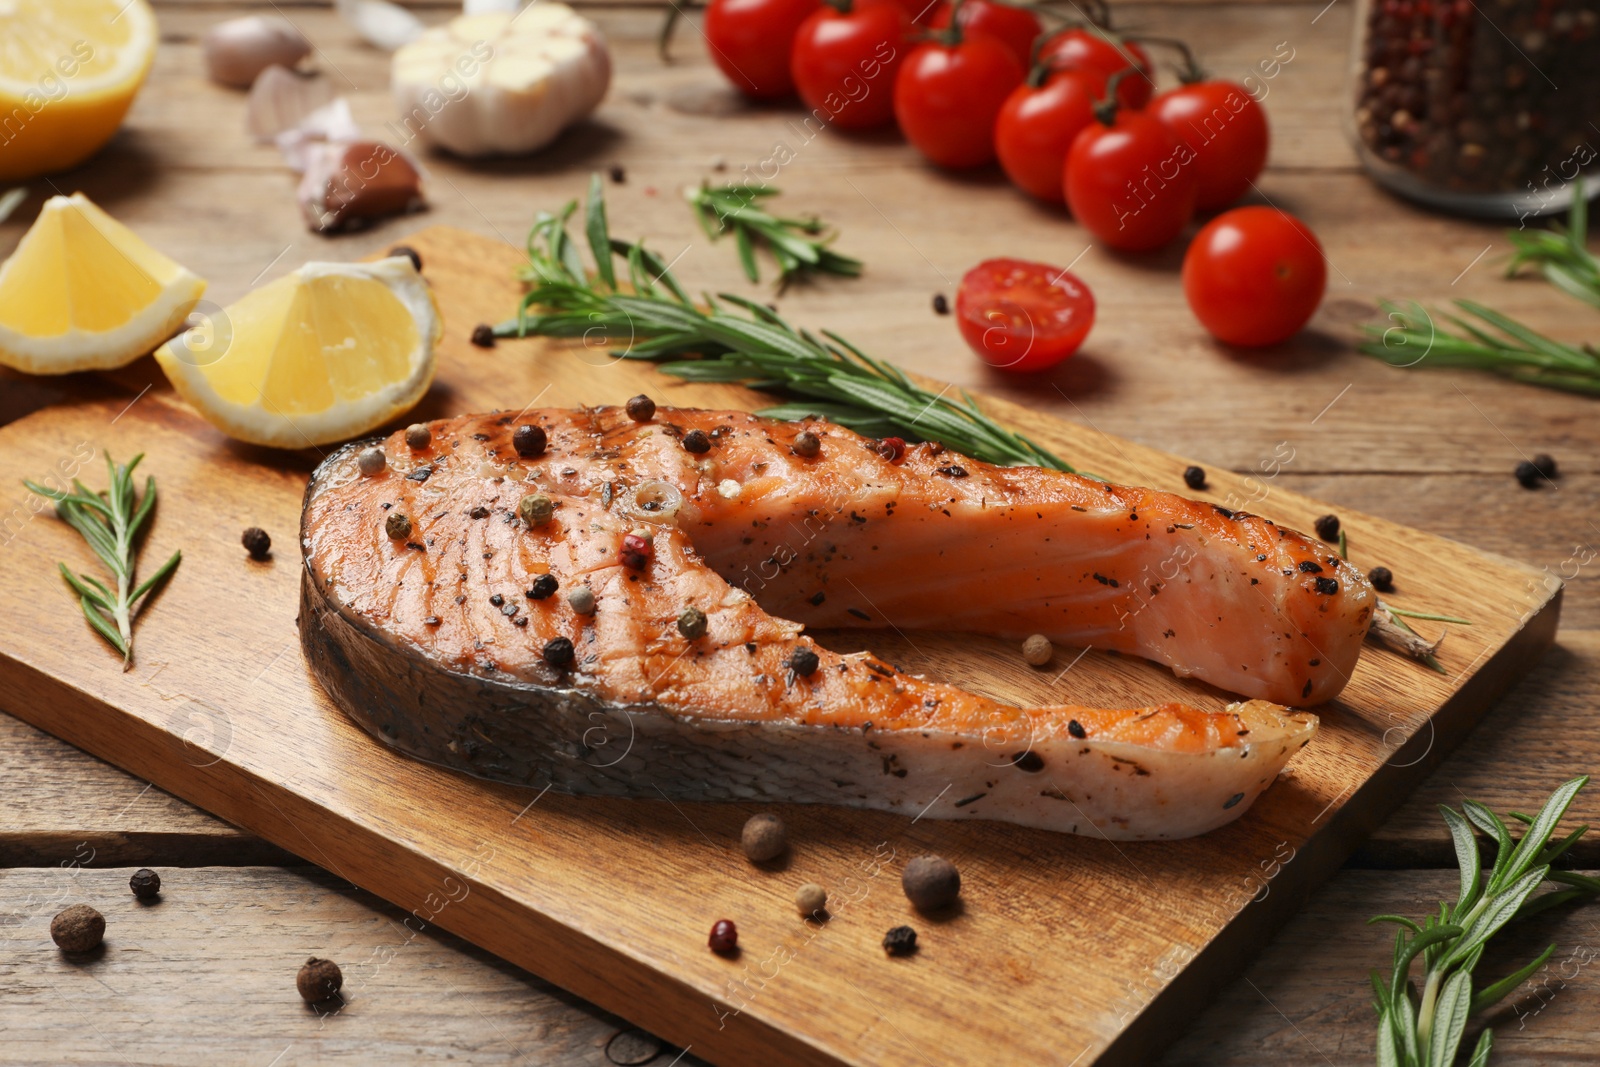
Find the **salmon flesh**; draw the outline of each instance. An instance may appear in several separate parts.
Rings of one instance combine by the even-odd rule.
[[[1316,717],[1284,707],[1332,698],[1353,670],[1376,598],[1366,581],[1318,542],[1262,519],[1175,496],[1036,468],[999,468],[927,443],[896,450],[825,421],[777,422],[744,413],[663,408],[641,423],[611,407],[467,416],[432,423],[428,447],[411,449],[402,434],[344,447],[316,469],[303,509],[302,643],[311,669],[334,701],[368,731],[409,754],[486,778],[576,793],[658,798],[843,804],[935,818],[988,819],[1119,839],[1178,838],[1205,832],[1240,816],[1316,731]],[[1211,711],[1173,702],[1144,708],[1017,707],[904,671],[868,653],[838,655],[815,644],[805,626],[922,628],[1028,636],[1133,653],[1253,699]],[[357,455],[370,446],[384,451],[384,470],[362,476]]]

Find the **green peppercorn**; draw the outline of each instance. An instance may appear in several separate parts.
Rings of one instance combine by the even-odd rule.
[[[401,541],[409,537],[412,531],[412,524],[409,518],[400,512],[390,512],[385,522],[385,530],[388,537],[392,540]]]
[[[692,607],[688,607],[682,612],[677,621],[677,630],[687,639],[693,641],[704,637],[707,631],[707,618],[702,610]]]
[[[516,514],[530,527],[539,527],[549,522],[553,516],[554,506],[553,502],[546,494],[526,494],[519,502]]]

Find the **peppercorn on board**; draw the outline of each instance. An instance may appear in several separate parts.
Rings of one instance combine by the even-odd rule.
[[[1243,819],[1209,835],[1171,843],[1118,844],[991,823],[955,823],[818,807],[781,807],[793,844],[786,860],[755,868],[738,849],[739,828],[756,807],[570,797],[478,781],[405,758],[374,742],[323,697],[300,658],[296,621],[301,565],[293,536],[314,454],[277,454],[227,443],[159,386],[136,398],[126,376],[0,429],[0,453],[18,477],[73,476],[98,486],[105,450],[122,459],[142,450],[163,497],[141,558],[147,567],[182,547],[183,567],[137,622],[137,656],[130,672],[82,622],[54,565],[90,566],[82,540],[10,484],[0,489],[8,545],[0,608],[12,622],[0,659],[5,709],[411,910],[416,924],[440,924],[718,1063],[996,1062],[1141,1063],[1405,794],[1553,639],[1561,594],[1544,572],[1375,518],[1344,512],[1358,567],[1382,562],[1407,577],[1400,605],[1473,619],[1439,650],[1445,676],[1370,645],[1340,700],[1317,708],[1323,729]],[[435,228],[413,238],[447,321],[437,384],[413,418],[491,409],[621,402],[641,390],[673,405],[755,408],[771,401],[730,386],[672,384],[646,365],[585,360],[563,345],[529,339],[482,351],[466,343],[471,323],[501,319],[517,299],[514,248],[460,232]],[[1226,696],[1130,658],[1060,649],[1051,670],[1029,668],[1013,643],[955,634],[822,632],[818,643],[841,652],[866,647],[901,665],[1008,701],[1125,704],[1174,699],[1220,706]],[[1186,460],[995,401],[990,410],[1082,466],[1113,479],[1181,491]],[[897,883],[904,862],[937,851],[962,869],[962,906],[932,920],[912,911]],[[1251,499],[1250,510],[1304,530],[1327,508],[1296,494],[1213,471],[1209,499]],[[836,905],[829,923],[809,926],[794,914],[793,890],[808,880],[827,885]],[[707,931],[721,917],[738,922],[742,954],[729,960],[706,950]],[[271,562],[251,562],[237,544],[240,529],[253,524],[278,536]],[[920,932],[915,956],[886,959],[883,932],[907,922]]]

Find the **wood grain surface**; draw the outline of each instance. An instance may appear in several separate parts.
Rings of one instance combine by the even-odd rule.
[[[1323,877],[1551,640],[1560,595],[1538,571],[1354,512],[1345,514],[1356,547],[1380,555],[1430,593],[1424,608],[1474,619],[1441,653],[1445,676],[1374,647],[1338,701],[1324,708],[1324,730],[1256,807],[1232,827],[1191,841],[1125,846],[989,825],[923,822],[816,808],[787,812],[797,844],[792,873],[752,871],[729,847],[746,812],[735,806],[603,802],[539,795],[467,780],[384,752],[329,705],[300,664],[294,627],[298,565],[292,541],[309,454],[285,455],[234,445],[155,388],[136,396],[60,404],[0,429],[0,442],[20,470],[47,469],[61,457],[143,451],[166,496],[145,552],[185,547],[184,572],[143,615],[135,670],[125,675],[72,614],[36,610],[60,591],[50,560],[85,566],[83,545],[50,516],[25,524],[8,547],[19,577],[0,593],[0,610],[38,621],[0,660],[0,677],[29,698],[14,709],[23,717],[172,791],[718,1062],[742,1062],[763,1047],[780,1062],[879,1062],[896,1054],[896,1028],[873,1030],[875,1013],[938,1041],[947,1062],[984,1062],[994,1046],[1041,1058],[1063,1040],[1109,1062],[1136,1062]],[[612,358],[604,348],[528,339],[481,350],[464,341],[465,324],[501,317],[517,300],[516,252],[491,239],[439,227],[410,235],[447,320],[438,379],[420,414],[620,401],[642,389],[677,404],[749,406],[764,399],[730,387],[669,384],[648,365]],[[1031,672],[1005,644],[946,634],[881,641],[854,631],[822,638],[866,643],[918,673],[931,672],[1016,702],[1050,700],[1064,685],[1077,701],[1115,706],[1178,698],[1217,706],[1221,695],[1128,657],[1090,654],[1057,672]],[[1175,489],[1188,461],[998,401],[994,412],[1032,437],[1112,479]],[[877,939],[909,913],[893,880],[911,849],[948,854],[964,869],[964,911],[951,922],[924,925],[924,946],[910,966],[884,960]],[[1217,471],[1212,499],[1304,528],[1326,505]],[[818,932],[798,921],[785,900],[805,877],[861,898]],[[700,947],[710,921],[727,914],[742,925],[746,959],[729,964]],[[244,558],[233,535],[252,523],[280,533],[278,556],[263,565]],[[983,1012],[978,1023],[935,1008],[956,983]],[[1055,939],[1098,944],[1094,960],[1040,950]],[[1072,1012],[1043,991],[1065,985],[1080,991]],[[605,901],[582,889],[601,877],[616,889]],[[1151,896],[1151,870],[1171,892]]]
[[[1262,194],[1303,214],[1322,234],[1338,272],[1314,333],[1288,350],[1250,358],[1211,346],[1182,312],[1172,257],[1127,261],[1092,250],[1076,267],[1101,297],[1102,318],[1085,354],[1051,380],[1024,388],[988,376],[926,304],[981,255],[1019,252],[1067,263],[1089,243],[1070,222],[1021,202],[994,174],[952,179],[927,170],[891,139],[816,139],[779,179],[795,209],[821,211],[870,259],[865,302],[849,287],[824,286],[783,297],[785,314],[835,327],[905,365],[1251,476],[1287,441],[1296,457],[1269,482],[1520,558],[1567,578],[1566,629],[1529,678],[1357,858],[1389,865],[1441,862],[1446,839],[1431,802],[1474,795],[1502,808],[1525,806],[1564,776],[1593,769],[1600,599],[1594,579],[1595,436],[1590,403],[1456,373],[1399,375],[1349,353],[1351,323],[1370,317],[1378,296],[1473,297],[1509,310],[1566,339],[1584,339],[1592,320],[1541,285],[1496,278],[1505,245],[1500,228],[1425,216],[1374,191],[1357,175],[1337,123],[1349,22],[1343,4],[1118,4],[1123,20],[1189,37],[1216,71],[1238,75],[1285,39],[1297,50],[1267,99],[1276,142]],[[224,302],[306,258],[354,258],[384,247],[415,221],[329,242],[300,233],[290,197],[292,180],[271,152],[243,142],[239,97],[198,77],[197,36],[235,3],[158,3],[165,41],[155,72],[118,141],[93,164],[56,181],[85,189],[168,251],[213,280],[212,295]],[[532,210],[576,194],[587,169],[624,162],[629,181],[609,190],[619,233],[645,233],[673,253],[696,233],[673,199],[676,184],[700,179],[720,157],[734,174],[792,133],[793,110],[744,107],[723,88],[692,32],[680,39],[674,68],[657,67],[648,42],[659,14],[622,8],[597,12],[620,57],[618,85],[597,120],[533,163],[474,167],[434,156],[434,218],[517,242]],[[69,863],[84,830],[120,836],[129,863],[169,851],[173,862],[261,862],[259,838],[229,829],[19,723],[0,731],[0,843],[6,863]],[[1210,1042],[1184,1062],[1365,1062],[1372,1034],[1361,987],[1370,946],[1295,922],[1247,975],[1285,1014],[1241,981],[1198,1024]],[[350,93],[360,115],[379,126],[388,118],[382,58],[354,42],[321,5],[275,3],[319,43],[318,63]],[[1349,920],[1429,899],[1428,874],[1390,870],[1377,879],[1346,871],[1326,892],[1328,915]],[[1597,1001],[1580,976],[1562,996],[1582,1009],[1530,1018],[1503,1062],[1547,1062],[1577,1048]],[[85,385],[6,377],[0,383],[0,422],[83,391]],[[1541,449],[1560,456],[1565,475],[1553,492],[1523,493],[1508,476],[1512,463]],[[680,268],[708,287],[740,285],[728,250],[697,247]],[[179,1014],[164,1062],[214,1062],[183,1050],[216,1023]],[[8,248],[50,187],[43,187],[0,232],[0,249]],[[245,1016],[238,1023],[257,1035],[260,1063],[278,1054],[277,1033]],[[586,1062],[568,1049],[527,1040],[521,1048],[540,1060]],[[327,1039],[321,1030],[280,1062],[314,1062]],[[62,1036],[82,1025],[59,1002],[50,1022]],[[1529,956],[1543,947],[1538,932],[1506,934]],[[465,975],[486,964],[458,953],[450,966]],[[1600,803],[1589,793],[1574,812],[1594,822]],[[151,376],[148,362],[124,378],[136,390]],[[438,1018],[434,1025],[482,1028],[476,1020]],[[396,1062],[432,1060],[389,1045]],[[1349,1002],[1345,1012],[1319,1010],[1334,995]],[[476,1061],[523,1059],[484,1049]],[[0,1000],[0,1028],[17,1020]]]

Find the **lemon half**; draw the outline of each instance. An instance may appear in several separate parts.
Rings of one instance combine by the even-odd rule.
[[[118,129],[153,62],[158,38],[155,16],[146,0],[0,0],[0,180],[13,180],[65,169],[84,161],[107,142]]]
[[[0,266],[0,363],[33,374],[55,374],[120,367],[143,355],[179,330],[205,290],[205,282],[153,248],[80,194],[51,197],[13,255]]]
[[[414,406],[431,384],[435,368],[435,346],[442,335],[442,320],[431,291],[408,257],[393,257],[373,263],[311,263],[246,295],[212,320],[185,332],[158,350],[155,356],[175,389],[213,425],[236,440],[295,450],[352,438],[375,428]]]

